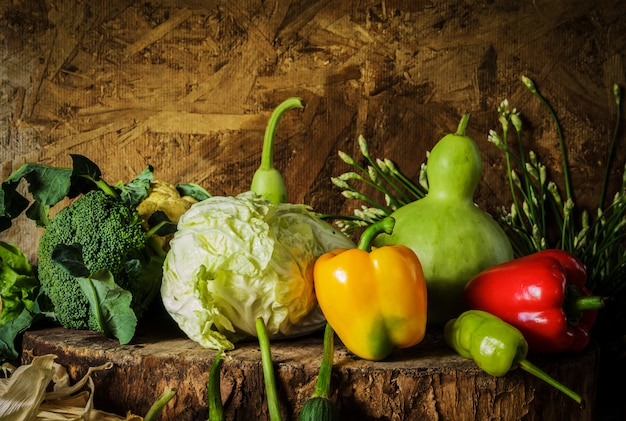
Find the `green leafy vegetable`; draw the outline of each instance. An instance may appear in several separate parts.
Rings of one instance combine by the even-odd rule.
[[[151,238],[155,232],[171,232],[171,225],[160,221],[155,227],[145,226],[136,208],[147,195],[153,181],[152,166],[147,166],[141,174],[127,184],[119,182],[113,187],[105,181],[98,166],[85,156],[71,154],[72,168],[59,168],[30,163],[23,165],[2,184],[0,207],[0,229],[9,228],[12,220],[26,209],[26,215],[45,229],[39,243],[38,258],[38,273],[42,292],[49,298],[56,320],[66,328],[96,330],[117,338],[124,343],[131,339],[137,322],[159,291],[165,250]],[[61,209],[54,218],[49,218],[50,208],[65,198],[75,199],[71,204]],[[32,204],[15,190],[22,179],[26,181],[33,200]]]
[[[36,301],[39,290],[39,283],[35,276],[35,272],[24,253],[15,245],[0,241],[0,361],[13,360],[19,356],[16,342],[19,342],[20,336],[31,324],[33,319],[37,317],[37,308]]]
[[[91,273],[83,261],[82,245],[76,243],[70,246],[58,245],[52,252],[52,261],[66,271],[78,284],[89,304],[89,309],[98,326],[97,330],[109,337],[115,337],[123,344],[130,342],[134,334],[137,323],[137,317],[131,308],[132,294],[117,285],[109,269],[101,269]]]
[[[118,287],[128,291],[132,296],[132,304],[125,295],[95,295],[99,299],[116,300],[116,303],[106,305],[116,308],[115,314],[122,315],[121,308],[126,307],[140,317],[157,294],[160,286],[162,256],[155,255],[148,247],[148,236],[136,211],[100,190],[94,190],[84,195],[60,211],[49,223],[40,240],[38,253],[40,282],[44,291],[50,298],[54,306],[55,316],[62,326],[74,329],[89,329],[115,335],[118,323],[109,317],[99,318],[97,309],[93,308],[93,294],[84,294],[84,282],[76,282],[77,278],[93,278],[94,274],[107,270],[113,278]],[[120,341],[128,339],[125,332]],[[136,323],[131,323],[133,330]]]
[[[215,196],[195,204],[182,216],[165,261],[161,294],[165,308],[188,336],[203,346],[219,350],[233,349],[233,343],[243,338],[256,336],[256,319],[262,317],[270,337],[283,337],[307,333],[321,328],[325,322],[317,303],[313,289],[312,269],[316,258],[328,250],[338,247],[355,247],[350,240],[331,226],[312,215],[306,205],[284,204],[273,204],[253,192],[247,192],[234,197],[221,197]]]

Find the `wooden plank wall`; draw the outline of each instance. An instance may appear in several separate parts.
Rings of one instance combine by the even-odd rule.
[[[528,118],[529,146],[538,152],[558,180],[559,160],[555,132],[544,110],[520,82],[520,75],[531,76],[557,109],[568,141],[577,198],[581,203],[595,203],[593,193],[601,178],[613,120],[612,83],[626,83],[626,8],[623,0],[543,0],[533,1],[495,0],[277,1],[163,0],[145,3],[128,0],[9,0],[0,4],[0,174],[4,179],[26,161],[69,166],[68,153],[84,154],[98,163],[108,181],[128,180],[152,163],[157,178],[173,183],[194,182],[221,196],[245,191],[259,162],[264,128],[270,111],[288,96],[301,96],[308,104],[304,111],[291,111],[280,124],[275,151],[277,166],[286,177],[291,202],[306,202],[319,211],[349,213],[357,204],[345,201],[329,179],[349,169],[337,156],[338,149],[358,157],[357,136],[364,135],[374,156],[392,158],[407,175],[416,177],[427,152],[442,135],[454,130],[463,111],[473,113],[469,131],[479,144],[485,161],[484,179],[474,199],[488,211],[509,202],[505,186],[502,154],[486,141],[488,130],[498,128],[496,108],[505,97]],[[30,221],[20,221],[0,238],[17,243],[31,255],[35,255],[37,232]],[[613,170],[614,185],[621,181],[621,167]]]

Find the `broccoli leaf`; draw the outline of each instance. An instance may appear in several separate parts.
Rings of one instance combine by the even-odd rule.
[[[52,252],[52,260],[58,265],[74,277],[84,277],[89,276],[90,272],[84,263],[82,256],[82,246],[78,242],[71,245],[57,245]]]
[[[199,201],[201,201],[211,197],[211,194],[198,184],[192,183],[185,184],[179,184],[175,187],[181,196],[189,196]]]
[[[36,315],[26,308],[23,308],[19,315],[10,321],[0,326],[0,361],[12,361],[18,358],[21,335],[23,333],[33,325]]]
[[[2,185],[2,191],[0,195],[0,231],[9,228],[13,219],[23,212],[29,205],[29,201],[17,191],[21,178],[25,179],[28,184],[28,189],[35,201],[41,205],[36,212],[32,212],[29,217],[33,216],[38,225],[44,225],[48,219],[47,208],[57,203],[67,195],[71,184],[71,169],[50,167],[39,164],[28,163],[23,165],[8,178]]]
[[[75,154],[70,154],[73,164],[73,171],[72,175],[76,176],[80,176],[91,179],[95,181],[100,180],[102,173],[98,166],[92,161],[85,157],[81,155]]]
[[[57,245],[52,254],[53,261],[76,279],[89,302],[90,308],[97,320],[102,332],[108,337],[116,337],[121,344],[126,344],[133,338],[138,319],[131,307],[132,294],[117,285],[110,270],[106,269],[101,269],[90,274],[83,261],[82,254],[82,248],[79,243],[71,245]]]
[[[49,208],[67,197],[75,197],[94,188],[94,181],[98,187],[105,189],[109,186],[100,179],[101,172],[97,165],[82,155],[70,155],[73,162],[73,169],[47,166],[41,164],[27,163],[21,166],[2,183],[2,191],[0,191],[0,232],[11,227],[12,220],[28,208],[27,216],[35,221],[38,226],[46,226],[49,220]],[[20,194],[17,190],[22,179],[27,180],[28,190],[32,196],[34,201],[29,207],[30,201]]]
[[[118,286],[115,282],[111,273],[108,269],[104,269],[95,272],[88,277],[80,277],[76,278],[89,301],[92,311],[98,311],[97,317],[100,321],[103,328],[103,332],[109,337],[113,336],[118,339],[121,344],[126,344],[131,341],[134,335],[137,323],[136,315],[130,306],[132,299],[132,294],[128,291]]]
[[[153,180],[153,167],[149,164],[137,177],[127,184],[123,184],[123,182],[119,182],[116,186],[120,191],[120,195],[122,202],[131,207],[135,207],[148,195],[148,191],[150,187],[150,184]]]
[[[177,223],[171,221],[163,211],[158,210],[152,214],[148,220],[149,227],[152,227],[148,233],[150,235],[155,235],[164,236],[175,233],[177,229]]]

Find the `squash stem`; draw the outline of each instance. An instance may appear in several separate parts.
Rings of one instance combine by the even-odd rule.
[[[334,352],[334,330],[328,322],[325,327],[324,340],[324,348],[322,361],[319,372],[318,377],[313,395],[313,397],[321,397],[328,398],[330,394],[330,389]]]
[[[268,407],[270,421],[282,421],[281,417],[276,388],[275,376],[272,361],[270,345],[264,320],[260,317],[256,319],[256,329],[261,352],[262,364]]]

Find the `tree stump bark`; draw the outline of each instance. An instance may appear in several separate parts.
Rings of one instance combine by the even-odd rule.
[[[365,361],[354,356],[337,339],[332,379],[332,397],[340,406],[343,420],[532,420],[553,420],[557,419],[592,420],[594,416],[598,355],[597,348],[593,346],[575,355],[529,357],[532,361],[561,382],[583,396],[587,405],[582,408],[568,398],[522,370],[513,370],[503,377],[496,378],[483,372],[471,361],[460,357],[445,345],[440,331],[429,331],[423,342],[413,348],[396,351],[390,358],[380,362]],[[174,328],[160,326],[141,330],[131,344],[123,345],[93,332],[48,328],[25,333],[23,362],[28,363],[34,355],[55,354],[59,363],[65,366],[73,379],[82,376],[89,367],[108,362],[115,364],[112,369],[94,374],[96,408],[122,414],[129,411],[143,415],[167,386],[177,388],[177,396],[165,408],[163,419],[181,421],[207,419],[207,384],[210,367],[217,352],[202,348]],[[322,355],[323,339],[321,333],[301,338],[273,342],[271,347],[283,420],[296,420],[303,403],[312,395]],[[223,361],[221,376],[221,390],[227,420],[259,420],[268,419],[260,352],[256,340],[239,344]]]

